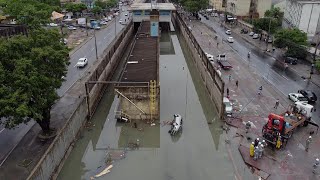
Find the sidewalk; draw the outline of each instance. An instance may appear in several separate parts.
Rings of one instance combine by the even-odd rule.
[[[237,34],[243,38],[246,41],[259,49],[275,59],[275,60],[280,61],[284,66],[284,62],[282,57],[284,53],[281,49],[276,49],[275,52],[265,52],[267,48],[268,49],[272,50],[272,44],[270,43],[269,42],[267,47],[266,44],[263,40],[255,39],[252,38],[252,37],[247,34],[241,34],[241,30],[242,28],[238,26],[233,27],[227,26],[229,25],[223,24],[227,27],[232,30],[232,32]],[[293,70],[293,71],[301,77],[308,78],[309,78],[311,69],[311,63],[307,61],[302,61],[304,62],[299,61],[297,65],[289,65],[289,69]],[[315,69],[314,70],[314,74],[312,75],[311,82],[320,87],[320,72]]]
[[[231,124],[237,124],[237,128],[231,128],[227,135],[226,143],[228,141],[231,147],[232,157],[228,157],[237,165],[234,171],[239,173],[241,179],[248,179],[248,173],[255,174],[252,176],[262,176],[263,173],[269,179],[319,179],[320,175],[312,175],[312,164],[315,158],[320,156],[318,149],[320,149],[320,138],[319,133],[313,135],[313,143],[308,153],[304,151],[305,140],[308,136],[310,131],[314,131],[313,127],[309,126],[303,129],[296,130],[293,137],[289,140],[288,145],[282,150],[272,151],[266,148],[265,153],[268,160],[260,159],[259,164],[265,169],[255,169],[253,173],[249,168],[245,168],[244,161],[249,158],[243,158],[239,152],[246,148],[242,148],[238,150],[238,146],[245,147],[249,147],[251,141],[257,137],[261,136],[261,131],[262,127],[267,121],[267,117],[269,113],[280,113],[285,111],[291,102],[278,91],[275,87],[264,80],[254,68],[250,66],[246,59],[243,59],[224,42],[218,39],[219,45],[215,39],[215,32],[199,21],[194,20],[186,22],[191,29],[193,34],[204,51],[215,56],[221,53],[227,53],[228,60],[234,68],[228,71],[222,70],[222,77],[225,82],[225,93],[227,88],[230,90],[230,100],[233,104],[234,114],[234,118],[227,118],[227,122]],[[244,132],[244,127],[243,123],[250,120],[254,125],[246,135]],[[257,95],[258,88],[263,85],[263,91],[261,96]],[[280,101],[280,105],[277,110],[274,107],[277,97]],[[218,63],[213,61],[214,67],[219,67]],[[235,84],[237,79],[239,83],[239,88]],[[245,155],[249,157],[249,152],[245,151]],[[228,79],[231,74],[231,80]]]

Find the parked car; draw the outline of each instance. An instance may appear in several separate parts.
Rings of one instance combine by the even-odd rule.
[[[313,103],[317,101],[317,97],[315,93],[309,90],[298,90],[298,93],[302,94],[302,95],[308,99],[308,103]]]
[[[227,30],[224,32],[228,35],[231,35],[231,30]]]
[[[205,52],[205,53],[207,57],[210,61],[214,61],[214,56],[210,54]]]
[[[231,103],[228,98],[224,97],[223,98],[223,102],[225,106],[225,113],[228,114],[232,114],[232,112],[233,108]]]
[[[125,14],[125,16],[128,16],[128,14]]]
[[[121,25],[123,23],[122,19],[120,19],[119,22]]]
[[[107,25],[107,22],[105,21],[101,21],[100,24],[103,25]]]
[[[284,62],[287,63],[294,65],[296,65],[298,60],[296,59],[298,58],[289,57],[285,57],[285,58]]]
[[[255,33],[254,32],[250,32],[249,35],[249,36],[253,36]]]
[[[68,26],[68,29],[71,30],[76,30],[77,28],[73,26]]]
[[[254,39],[258,39],[259,37],[259,35],[257,34],[255,34],[251,37]]]
[[[77,67],[85,67],[88,63],[88,62],[87,58],[80,58],[77,63],[76,66]]]
[[[308,98],[304,97],[302,94],[298,93],[289,93],[288,96],[288,98],[294,102],[308,102]]]
[[[96,30],[100,30],[102,28],[99,26],[95,26],[94,29]]]
[[[248,33],[248,30],[246,29],[241,29],[241,33],[246,34]]]
[[[57,27],[59,25],[55,23],[50,23],[49,26],[52,27]]]
[[[234,41],[233,37],[228,37],[227,40],[229,43],[233,43]]]

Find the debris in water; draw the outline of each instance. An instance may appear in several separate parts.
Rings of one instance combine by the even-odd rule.
[[[104,175],[111,172],[110,170],[113,166],[114,165],[110,165],[101,172],[93,177],[90,177],[91,180],[93,180],[93,179]]]

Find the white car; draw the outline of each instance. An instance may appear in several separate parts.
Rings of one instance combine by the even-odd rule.
[[[107,25],[107,22],[105,21],[101,21],[100,24],[103,25]]]
[[[255,33],[254,32],[250,32],[249,35],[249,36],[253,36]]]
[[[229,43],[233,43],[234,41],[233,37],[228,37],[227,40]]]
[[[214,61],[214,56],[210,54],[205,52],[205,53],[207,57],[210,61]]]
[[[228,35],[231,35],[231,30],[227,30],[224,32]]]
[[[255,34],[251,37],[254,39],[258,39],[259,37],[259,35],[257,34]]]
[[[120,18],[119,23],[122,24],[123,22],[122,18],[121,20]]]
[[[304,97],[302,94],[298,93],[289,93],[288,98],[294,102],[304,102],[308,103],[308,98]]]
[[[228,114],[232,114],[232,112],[233,108],[231,103],[228,98],[224,97],[223,98],[223,102],[225,106],[225,113]]]
[[[79,67],[83,67],[87,65],[88,63],[88,62],[87,58],[80,58],[77,63],[76,66]]]
[[[102,28],[99,26],[95,26],[94,29],[96,30],[100,30]]]
[[[76,30],[77,28],[73,26],[68,26],[68,29],[71,30]]]
[[[55,23],[50,23],[49,26],[52,27],[57,27],[59,25]]]

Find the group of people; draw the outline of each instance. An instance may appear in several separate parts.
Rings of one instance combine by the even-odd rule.
[[[250,148],[250,156],[253,157],[254,160],[261,159],[263,155],[264,149],[267,145],[266,141],[264,140],[261,141],[261,143],[259,138],[256,138],[254,142],[251,143]]]

